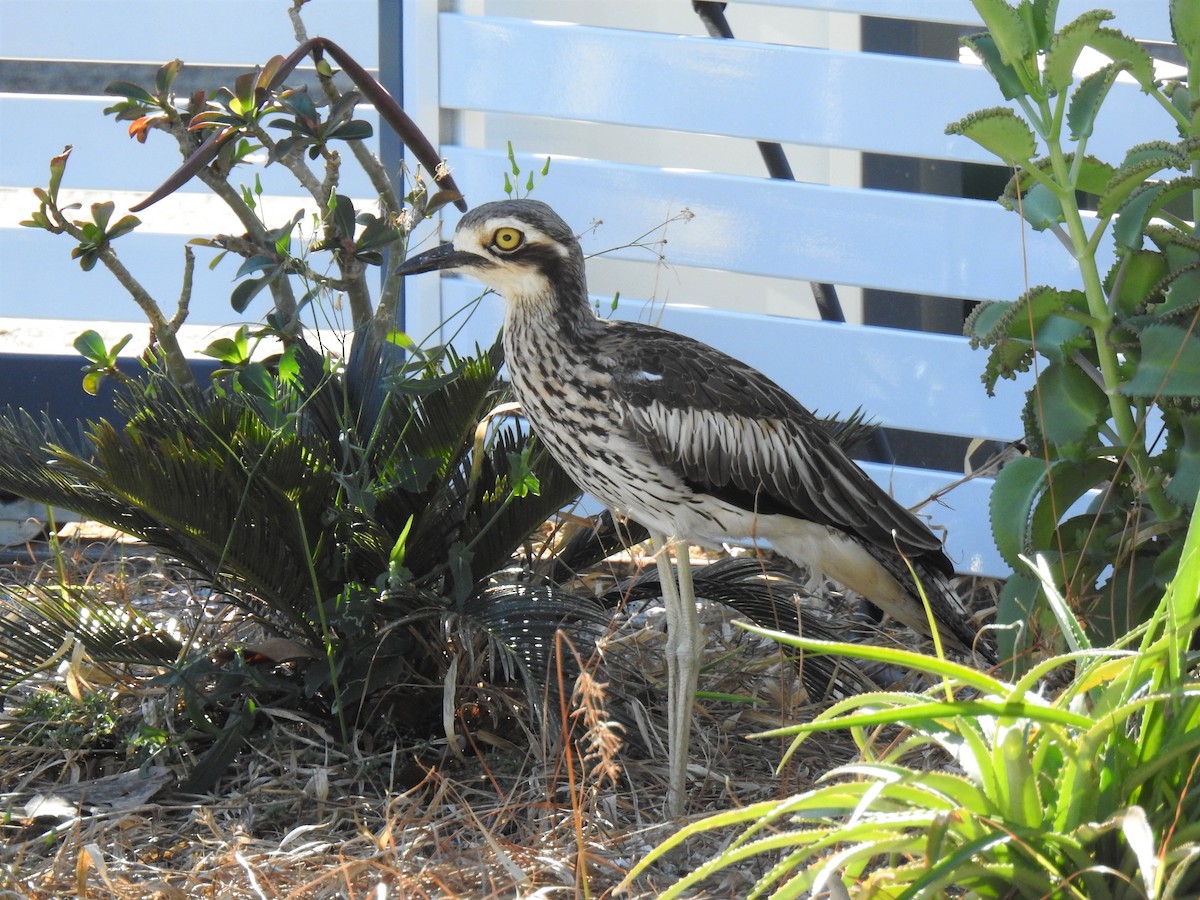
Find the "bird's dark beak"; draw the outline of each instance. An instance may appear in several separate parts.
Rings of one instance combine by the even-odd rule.
[[[431,250],[405,260],[396,271],[401,276],[446,269],[452,269],[473,265],[477,265],[483,261],[478,255],[463,251],[457,251],[452,242],[446,242]]]

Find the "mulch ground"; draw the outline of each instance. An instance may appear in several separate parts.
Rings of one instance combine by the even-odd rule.
[[[607,896],[636,861],[684,823],[666,820],[665,691],[628,693],[604,682],[605,674],[637,671],[650,685],[665,684],[663,617],[656,603],[618,609],[603,649],[606,663],[575,698],[573,714],[584,719],[596,737],[592,753],[567,751],[555,718],[521,722],[501,733],[482,724],[473,732],[374,747],[368,735],[349,749],[331,733],[332,725],[285,708],[259,710],[264,723],[213,789],[202,798],[181,796],[177,789],[196,760],[160,684],[145,674],[104,672],[70,651],[43,672],[6,692],[0,719],[0,897],[237,898],[532,897]],[[848,735],[827,735],[806,742],[782,771],[776,771],[787,743],[749,735],[805,719],[814,713],[794,669],[776,645],[737,628],[724,606],[702,605],[705,643],[700,687],[711,695],[696,704],[690,753],[689,821],[744,804],[799,792],[856,753]],[[64,544],[69,576],[111,585],[114,603],[129,603],[212,648],[238,641],[247,625],[239,614],[142,545],[81,536]],[[717,831],[689,840],[637,882],[628,897],[650,897],[721,850],[733,834]],[[61,578],[53,559],[30,548],[10,550],[0,570],[0,586]],[[761,859],[712,878],[703,897],[743,897],[770,862]],[[611,561],[600,577],[621,577],[645,561],[626,558]]]

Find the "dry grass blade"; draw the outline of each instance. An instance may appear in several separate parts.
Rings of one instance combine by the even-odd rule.
[[[0,896],[150,898],[219,897],[488,897],[606,895],[637,860],[674,828],[661,818],[667,779],[662,730],[665,720],[663,641],[661,607],[651,599],[623,604],[595,658],[585,659],[564,641],[557,647],[565,678],[555,694],[564,707],[562,717],[532,717],[521,705],[497,706],[497,721],[523,718],[515,731],[454,711],[449,734],[434,740],[381,740],[362,722],[352,748],[343,747],[329,723],[293,708],[264,707],[252,738],[211,791],[196,799],[176,793],[203,743],[149,672],[128,667],[122,679],[93,688],[83,704],[64,698],[63,674],[49,670],[9,693],[0,725],[4,849],[0,850]],[[780,747],[774,741],[750,742],[744,735],[806,718],[808,700],[794,665],[773,645],[734,627],[732,611],[710,602],[700,609],[707,638],[690,764],[693,815],[791,794],[855,752],[844,736],[812,742],[777,775]],[[138,546],[123,546],[120,558],[101,561],[70,542],[65,547],[66,574],[202,646],[271,646],[247,619]],[[719,836],[704,836],[660,863],[631,897],[650,896],[721,849]],[[10,558],[0,570],[0,585],[54,582],[59,576],[35,560]],[[732,870],[713,889],[713,896],[740,896],[761,872]],[[637,571],[637,560],[624,556],[585,578],[619,584]]]

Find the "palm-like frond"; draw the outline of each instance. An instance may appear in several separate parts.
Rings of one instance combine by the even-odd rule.
[[[0,684],[9,685],[70,658],[77,642],[94,663],[162,666],[169,665],[177,659],[182,649],[179,641],[160,630],[133,609],[113,609],[99,589],[88,587],[30,585],[12,588],[0,596]]]

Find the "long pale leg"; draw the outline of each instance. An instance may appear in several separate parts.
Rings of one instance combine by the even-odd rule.
[[[661,534],[650,534],[654,545],[667,621],[666,659],[668,672],[668,745],[669,779],[667,811],[671,817],[680,817],[684,811],[686,792],[686,775],[692,711],[697,687],[699,640],[699,627],[687,544],[673,539],[669,542]],[[675,552],[678,571],[678,584],[669,558]]]

